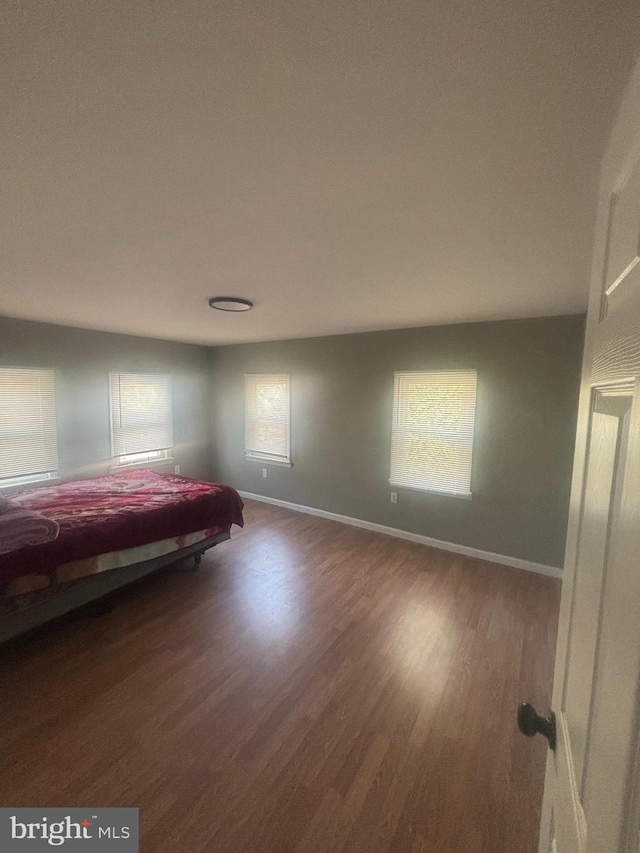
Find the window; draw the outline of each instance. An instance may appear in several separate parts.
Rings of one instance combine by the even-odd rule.
[[[58,459],[54,380],[53,370],[0,367],[0,487],[31,483],[58,477]]]
[[[112,452],[116,466],[143,464],[169,458],[173,444],[173,427],[171,377],[167,375],[114,373],[110,377],[111,422]]]
[[[247,458],[271,462],[277,464],[290,465],[290,396],[288,375],[260,375],[252,374],[245,376],[245,454]]]
[[[471,471],[476,397],[477,373],[473,370],[456,371],[400,372],[394,373],[394,388],[390,483],[397,486],[463,497],[471,497]]]

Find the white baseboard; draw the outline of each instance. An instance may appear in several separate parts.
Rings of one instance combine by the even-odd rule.
[[[262,495],[239,491],[242,497],[274,505],[295,511],[331,520],[413,542],[479,559],[525,570],[557,578],[562,578],[562,570],[559,568],[536,563],[514,557],[494,553],[467,546],[449,542],[371,522]]]

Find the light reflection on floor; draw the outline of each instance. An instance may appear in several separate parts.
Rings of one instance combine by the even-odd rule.
[[[256,537],[249,552],[243,561],[243,571],[236,576],[240,615],[245,617],[245,628],[264,644],[280,643],[293,637],[301,622],[304,610],[298,573],[295,568],[298,562],[296,553],[289,545],[286,538],[275,533],[270,533],[266,536]]]
[[[427,603],[411,599],[402,608],[395,624],[391,627],[389,641],[386,650],[404,676],[403,682],[408,689],[422,693],[426,690],[431,694],[440,692],[444,687],[449,674],[449,665],[454,645],[453,627],[450,623],[446,613],[441,613]]]
[[[300,576],[305,560],[304,548],[292,547],[290,538],[273,531],[252,535],[251,547],[243,554],[242,570],[234,573],[238,617],[243,621],[238,629],[253,637],[262,650],[282,655],[300,640],[299,632],[305,629],[309,621],[315,620],[316,603],[310,578]],[[455,628],[446,612],[416,597],[412,591],[399,605],[388,625],[386,639],[380,646],[379,666],[381,674],[387,671],[390,663],[403,690],[419,701],[427,693],[433,697],[444,689],[448,677],[451,658],[455,651]],[[365,610],[361,617],[367,618]],[[375,665],[371,659],[368,665]]]

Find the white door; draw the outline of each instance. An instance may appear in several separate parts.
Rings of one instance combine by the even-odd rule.
[[[553,701],[557,730],[557,748],[548,757],[539,853],[640,853],[640,741],[639,736],[640,656],[640,61],[627,91],[603,162],[587,328],[576,450],[558,640]]]

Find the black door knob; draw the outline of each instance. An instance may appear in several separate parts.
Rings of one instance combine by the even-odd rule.
[[[534,707],[528,703],[523,703],[519,705],[517,714],[518,726],[521,732],[528,737],[532,737],[539,733],[543,735],[547,738],[550,748],[555,751],[556,745],[556,721],[555,714],[551,711],[547,717],[539,715]]]

